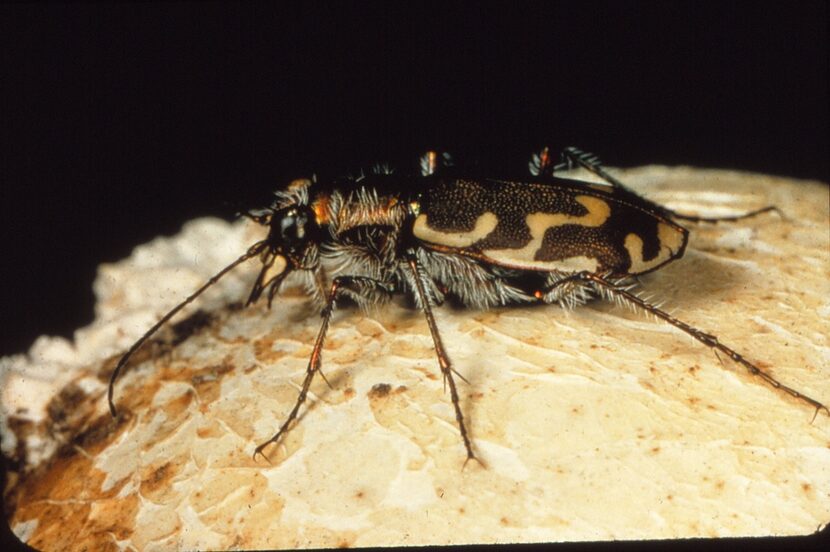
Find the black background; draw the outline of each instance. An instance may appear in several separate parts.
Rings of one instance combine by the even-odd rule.
[[[25,5],[2,8],[2,90],[0,165],[2,188],[2,354],[24,352],[38,334],[65,335],[92,320],[92,283],[98,263],[125,258],[133,247],[158,235],[175,233],[186,220],[209,213],[230,218],[240,208],[267,204],[271,190],[312,172],[346,173],[385,160],[406,168],[428,147],[452,151],[458,161],[523,172],[529,153],[546,142],[555,147],[576,145],[599,154],[611,166],[657,163],[733,168],[828,180],[827,3],[543,2],[508,8],[475,3],[406,3],[406,13],[391,3],[294,7],[284,3],[249,4]]]
[[[174,234],[187,219],[210,214],[231,218],[239,208],[266,205],[271,190],[310,172],[348,173],[382,160],[407,168],[427,147],[452,151],[457,159],[497,171],[523,171],[530,152],[547,143],[555,147],[576,145],[599,154],[609,165],[678,164],[741,169],[829,181],[827,2],[555,2],[504,4],[409,1],[405,3],[259,4],[16,5],[0,7],[0,52],[2,63],[0,118],[1,354],[24,352],[38,334],[66,335],[92,321],[92,283],[97,265],[126,257],[134,246],[161,234]]]

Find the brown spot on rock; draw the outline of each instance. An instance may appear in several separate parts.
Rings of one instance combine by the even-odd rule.
[[[197,428],[196,431],[197,436],[203,439],[213,438],[217,438],[223,435],[224,433],[222,429],[218,423],[214,421],[208,425],[204,425]]]
[[[186,390],[188,391],[164,404],[162,409],[170,420],[171,419],[182,417],[190,404],[193,400],[194,394],[192,390]]]
[[[72,415],[73,412],[77,411],[79,407],[86,397],[86,393],[74,382],[70,382],[47,404],[47,411],[50,418],[55,424],[63,422]]]
[[[268,364],[272,364],[284,356],[284,352],[273,350],[273,346],[275,341],[272,337],[267,336],[262,338],[254,340],[252,343],[253,347],[253,353],[258,362]]]
[[[199,398],[200,403],[203,405],[213,402],[219,398],[220,394],[220,388],[221,376],[235,369],[235,365],[230,359],[226,358],[222,363],[205,367],[196,371],[191,375],[190,379],[195,388]]]
[[[135,530],[134,521],[137,514],[140,502],[137,494],[133,493],[123,497],[117,497],[96,501],[92,506],[88,520],[88,525],[84,528],[84,532],[94,539],[95,546],[90,546],[89,549],[105,549],[108,547],[102,547],[102,543],[111,543],[113,534],[117,540],[123,540],[131,536]]]
[[[215,317],[211,314],[203,310],[199,309],[188,317],[181,321],[170,325],[173,336],[169,343],[174,346],[181,343],[210,325],[214,321]]]
[[[133,533],[133,522],[138,504],[135,495],[118,496],[129,477],[105,490],[101,489],[106,475],[93,467],[93,460],[69,447],[65,447],[64,453],[21,479],[18,485],[8,491],[6,498],[6,507],[13,505],[15,509],[9,509],[11,525],[36,519],[39,523],[27,543],[35,548],[55,550],[110,549],[113,545],[113,533],[122,539]]]
[[[384,383],[374,384],[367,396],[371,399],[378,399],[383,398],[389,395],[392,389],[390,384]]]
[[[10,471],[21,471],[24,467],[28,455],[26,449],[26,437],[35,433],[37,427],[35,423],[28,419],[12,415],[7,418],[7,424],[10,430],[17,438],[17,444],[12,458],[8,458]]]
[[[72,439],[73,444],[78,446],[85,450],[88,454],[95,455],[106,447],[114,438],[117,434],[122,432],[126,426],[125,422],[132,418],[127,414],[114,419],[108,413],[94,419],[90,425],[85,428]]]
[[[26,512],[28,515],[19,519],[38,519],[38,526],[27,543],[32,547],[39,550],[60,550],[83,549],[85,544],[89,546],[89,542],[83,543],[92,535],[82,535],[75,531],[66,531],[67,528],[81,528],[85,526],[89,516],[90,504],[75,502],[63,502],[61,503],[41,503],[35,508]]]
[[[178,471],[177,466],[168,461],[160,465],[150,466],[142,469],[141,478],[140,489],[142,496],[151,500],[155,500],[172,486],[172,479]]]

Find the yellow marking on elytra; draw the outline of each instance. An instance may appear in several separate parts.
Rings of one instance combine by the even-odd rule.
[[[665,245],[675,254],[683,248],[686,238],[686,234],[671,225],[663,223],[659,223],[658,228],[658,238],[660,243]]]
[[[605,223],[611,213],[611,209],[606,201],[592,196],[580,195],[573,198],[589,211],[583,216],[575,216],[559,213],[551,213],[537,212],[527,215],[526,223],[531,235],[531,241],[523,248],[493,249],[483,250],[482,253],[500,264],[544,270],[557,270],[567,272],[573,272],[585,270],[596,271],[599,262],[594,258],[583,256],[576,256],[565,259],[550,261],[539,261],[535,259],[537,253],[541,250],[544,237],[547,229],[567,225],[574,225],[590,227],[597,227]]]
[[[584,256],[576,256],[558,260],[544,261],[518,259],[510,253],[516,250],[505,249],[500,250],[486,250],[482,252],[487,258],[498,264],[503,266],[526,270],[553,271],[557,271],[565,273],[571,273],[585,271],[596,272],[599,265],[597,259]]]
[[[575,197],[576,201],[581,204],[588,210],[587,214],[581,217],[564,216],[568,219],[563,221],[558,224],[574,224],[591,227],[597,227],[603,224],[609,217],[611,213],[611,209],[607,202],[599,198],[591,196],[580,195]]]
[[[424,241],[451,247],[465,248],[483,239],[493,231],[498,223],[498,219],[494,213],[488,211],[478,217],[472,230],[459,232],[435,230],[428,225],[426,213],[418,215],[413,226],[413,232],[414,236]]]
[[[682,246],[683,242],[683,234],[668,224],[662,223],[658,223],[658,239],[660,246],[660,251],[656,257],[647,261],[643,259],[643,249],[644,243],[641,237],[634,233],[626,235],[624,245],[632,262],[628,273],[635,274],[650,270],[670,260],[679,250]]]

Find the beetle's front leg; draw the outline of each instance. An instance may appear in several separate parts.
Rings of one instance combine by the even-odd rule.
[[[322,322],[309,360],[305,377],[301,389],[294,406],[287,418],[273,437],[256,447],[253,456],[261,455],[268,460],[262,451],[271,443],[277,443],[297,417],[299,410],[305,401],[314,375],[320,371],[322,350],[333,310],[338,297],[347,293],[357,295],[369,288],[389,292],[392,284],[361,276],[338,276],[333,279],[330,290],[327,297],[326,304],[322,311]]]

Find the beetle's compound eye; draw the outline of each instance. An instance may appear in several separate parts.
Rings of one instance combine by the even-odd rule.
[[[308,214],[295,208],[291,208],[280,221],[280,233],[285,243],[290,244],[305,240],[307,233],[306,227],[308,222]]]

